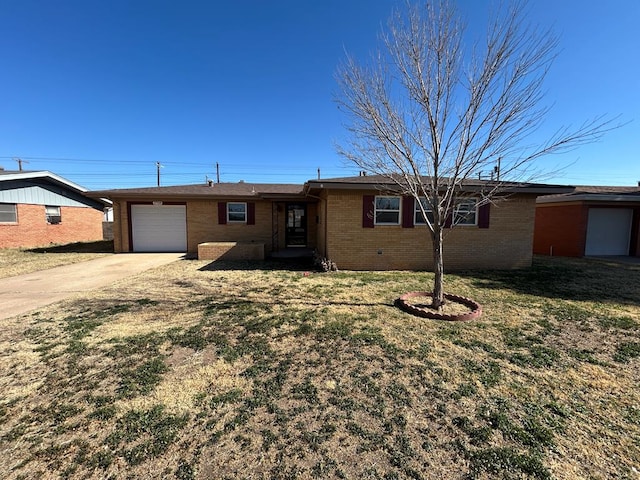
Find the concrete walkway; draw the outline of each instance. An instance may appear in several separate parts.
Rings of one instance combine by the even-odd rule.
[[[92,290],[152,268],[167,264],[184,257],[184,254],[172,253],[128,253],[114,255],[17,276],[0,279],[0,319],[13,317],[67,298],[75,294]]]

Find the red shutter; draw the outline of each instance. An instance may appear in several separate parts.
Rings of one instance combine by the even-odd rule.
[[[362,228],[374,228],[374,208],[375,196],[371,195],[363,195],[363,203]]]
[[[248,202],[247,205],[247,225],[255,225],[255,203],[253,202]]]
[[[226,224],[227,222],[227,206],[226,202],[218,202],[218,223],[221,224]]]
[[[490,214],[490,203],[482,204],[478,209],[478,219],[477,223],[479,228],[489,228]]]
[[[414,228],[414,198],[410,196],[405,196],[402,200],[402,228]]]
[[[444,225],[444,228],[452,228],[453,220],[452,222],[453,217],[453,213],[448,213],[450,214],[447,214]]]

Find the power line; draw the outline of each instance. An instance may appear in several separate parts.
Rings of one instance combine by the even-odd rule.
[[[60,162],[97,163],[102,164],[107,163],[110,165],[118,164],[125,165],[148,165],[156,162],[148,160],[125,160],[103,159],[89,159],[56,157],[42,157],[20,156],[19,158],[23,159],[24,163],[30,163],[25,160],[51,161]],[[162,165],[195,166],[210,169],[215,168],[215,162],[208,160],[203,160],[198,162],[186,161],[162,161]],[[220,162],[220,166],[223,170],[228,167],[236,169],[244,169],[252,171],[258,168],[264,168],[264,162],[253,164],[245,162]],[[291,167],[283,168],[283,171],[306,171],[315,172],[315,164],[309,168],[301,167]],[[4,159],[9,160],[15,160],[16,156],[0,156],[0,160]],[[269,170],[274,170],[271,166]]]

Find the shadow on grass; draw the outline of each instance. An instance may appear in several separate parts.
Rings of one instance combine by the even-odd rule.
[[[270,258],[263,260],[237,260],[233,261],[229,260],[220,260],[214,261],[198,269],[200,271],[228,271],[232,270],[247,271],[261,270],[264,271],[318,271],[311,258],[302,257],[300,258],[284,258],[280,259]]]
[[[113,253],[114,251],[113,240],[101,240],[103,241],[87,242],[79,242],[60,245],[50,245],[50,246],[34,248],[26,250],[27,252],[38,253]]]
[[[583,258],[535,257],[531,268],[519,270],[506,270],[457,272],[458,276],[469,279],[474,287],[481,289],[505,289],[524,294],[568,300],[611,302],[640,305],[640,265],[615,263]]]

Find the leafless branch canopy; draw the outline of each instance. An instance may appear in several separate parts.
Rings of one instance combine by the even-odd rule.
[[[482,172],[490,172],[500,162],[499,176],[483,194],[482,202],[487,202],[501,191],[501,181],[531,181],[540,179],[541,172],[536,169],[535,161],[545,155],[563,152],[593,141],[612,128],[611,121],[601,116],[574,129],[562,128],[544,143],[532,143],[531,137],[541,126],[549,110],[542,102],[544,95],[543,82],[556,56],[557,38],[549,31],[541,31],[525,23],[524,2],[510,2],[495,15],[488,28],[486,40],[466,50],[463,43],[465,27],[453,4],[443,0],[436,0],[421,6],[407,5],[406,11],[394,13],[387,31],[381,38],[384,48],[365,66],[348,56],[336,75],[341,89],[336,101],[348,118],[349,144],[338,147],[339,153],[365,171],[385,176],[395,182],[404,193],[416,197],[425,197],[433,213],[433,222],[428,222],[431,230],[442,226],[466,179],[477,179]]]

